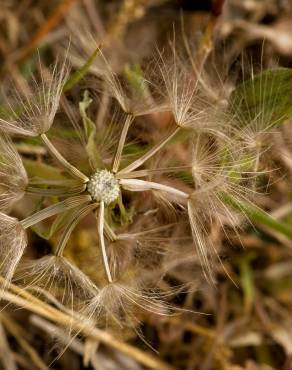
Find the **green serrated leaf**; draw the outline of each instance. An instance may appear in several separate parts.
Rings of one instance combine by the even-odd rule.
[[[229,105],[231,112],[237,119],[240,126],[244,126],[256,123],[262,130],[280,124],[285,120],[292,116],[292,69],[286,68],[277,68],[268,70],[256,75],[251,79],[239,84],[230,96]]]

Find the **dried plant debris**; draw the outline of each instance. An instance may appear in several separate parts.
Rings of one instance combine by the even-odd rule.
[[[270,1],[211,1],[194,8],[185,2],[146,1],[98,2],[87,0],[82,2],[64,1],[46,6],[37,2],[28,6],[32,11],[22,37],[18,27],[27,11],[19,3],[11,13],[15,1],[5,2],[0,38],[0,52],[6,57],[2,71],[2,95],[0,103],[0,290],[2,310],[0,317],[0,367],[6,369],[59,368],[94,369],[228,369],[237,370],[289,368],[291,353],[291,253],[292,239],[290,189],[291,154],[292,78],[289,43],[285,43],[283,29],[281,41],[274,37],[279,25],[292,11],[287,4]],[[159,29],[158,9],[171,27]],[[133,41],[142,41],[137,50],[128,50]],[[147,29],[155,39],[151,45],[145,34]],[[36,58],[32,53],[40,46]]]

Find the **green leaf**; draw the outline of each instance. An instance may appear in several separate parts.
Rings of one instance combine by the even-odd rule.
[[[236,199],[230,195],[225,192],[222,196],[223,201],[230,206],[246,215],[252,222],[258,223],[286,236],[288,239],[292,240],[292,226],[278,220],[271,216],[263,210],[249,202]]]
[[[79,109],[83,124],[87,142],[86,145],[86,150],[90,162],[94,168],[98,168],[102,167],[102,162],[99,154],[97,150],[96,139],[96,126],[92,120],[88,117],[87,110],[90,106],[93,100],[89,96],[89,94],[87,90],[84,91],[83,100],[79,104]]]
[[[174,173],[174,176],[182,181],[187,184],[193,184],[194,182],[194,180],[191,172],[189,171],[179,171]]]
[[[28,173],[29,177],[42,178],[53,180],[67,180],[67,178],[62,174],[62,170],[60,169],[38,161],[27,159],[23,159],[23,162],[26,169]]]
[[[280,124],[285,120],[292,116],[292,69],[286,68],[276,68],[267,70],[240,84],[236,88],[231,94],[229,102],[229,108],[232,114],[237,118],[239,126],[244,126],[255,123],[260,126],[262,130]]]
[[[253,272],[251,264],[251,261],[257,257],[254,253],[250,253],[246,255],[245,255],[239,260],[239,264],[240,276],[241,285],[244,295],[244,308],[246,313],[250,312],[250,311],[252,307],[255,295],[254,279]]]
[[[85,90],[83,95],[83,99],[80,103],[79,101],[79,108],[80,114],[82,118],[83,123],[86,137],[88,139],[92,133],[93,131],[95,134],[96,130],[96,127],[93,121],[89,118],[87,114],[87,110],[90,106],[93,100],[89,97],[89,93],[88,90]]]
[[[82,67],[74,72],[68,79],[65,84],[63,88],[63,92],[66,92],[75,86],[79,81],[79,80],[83,78],[93,63],[97,55],[100,51],[100,49],[101,48],[97,47]]]
[[[36,225],[32,228],[35,233],[42,238],[46,240],[50,240],[54,235],[57,232],[66,225],[67,221],[72,214],[71,210],[57,215],[57,216],[50,227],[45,230],[38,225]]]
[[[134,94],[138,94],[142,98],[148,96],[149,98],[150,93],[148,90],[146,83],[145,85],[145,80],[143,76],[143,72],[139,64],[136,64],[132,65],[126,65],[124,70],[124,74],[126,78],[129,85],[133,91]]]
[[[239,183],[242,179],[241,171],[239,170],[233,169],[228,172],[228,177],[231,182],[235,183]]]
[[[120,220],[122,226],[125,226],[131,224],[133,221],[133,216],[134,216],[133,212],[134,212],[133,208],[127,209],[123,203],[122,194],[120,194],[118,199],[117,202],[119,207],[121,219]]]

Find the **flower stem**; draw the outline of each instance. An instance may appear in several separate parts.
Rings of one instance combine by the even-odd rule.
[[[122,154],[125,143],[126,137],[130,126],[133,120],[133,116],[129,114],[128,114],[122,130],[116,153],[115,154],[115,155],[112,168],[112,172],[115,173],[118,171],[120,165],[121,159]]]
[[[93,204],[88,204],[79,209],[72,214],[70,219],[62,234],[57,246],[56,251],[56,256],[62,256],[66,245],[73,230],[79,222],[93,210],[98,207],[98,206],[97,202]]]
[[[88,195],[82,195],[68,198],[63,201],[59,202],[39,211],[24,219],[20,222],[25,230],[26,229],[50,217],[55,215],[66,211],[89,202],[91,201],[91,197]]]
[[[66,196],[70,196],[79,194],[83,193],[86,189],[86,184],[80,184],[73,187],[67,188],[51,188],[49,189],[30,186],[29,185],[26,189],[26,193],[28,194],[35,195],[50,196],[48,197],[55,196],[63,197]]]
[[[128,166],[124,168],[116,174],[119,176],[123,175],[132,171],[139,167],[154,155],[160,150],[178,133],[181,128],[180,127],[176,127],[171,133],[159,143],[153,147],[146,153],[141,157],[132,163]]]
[[[146,177],[152,175],[157,175],[165,173],[177,172],[182,171],[189,170],[193,167],[189,166],[178,166],[176,167],[172,167],[149,169],[134,171],[133,171],[129,173],[124,173],[118,172],[120,173],[116,174],[116,178],[121,179],[125,179],[142,177]]]
[[[140,191],[155,190],[159,190],[173,195],[186,200],[189,196],[189,194],[175,188],[169,186],[154,182],[147,181],[136,179],[121,179],[119,183],[125,189],[131,191]]]
[[[100,205],[98,217],[98,229],[99,239],[102,255],[105,272],[109,283],[112,283],[113,281],[110,270],[106,249],[104,237],[104,202],[102,201],[101,200]]]
[[[51,153],[61,164],[64,168],[70,172],[73,176],[81,179],[84,183],[89,181],[88,177],[81,172],[74,166],[69,163],[56,148],[48,138],[45,134],[41,134],[41,138],[48,149]]]
[[[104,222],[104,230],[106,235],[109,240],[113,242],[117,240],[118,238],[114,231],[113,230],[106,221],[105,219]]]

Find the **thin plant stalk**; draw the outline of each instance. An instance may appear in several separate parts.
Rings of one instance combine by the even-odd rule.
[[[2,299],[10,303],[12,303],[20,307],[24,307],[34,313],[48,319],[65,327],[73,326],[75,330],[79,332],[81,331],[85,336],[109,346],[111,348],[113,348],[135,360],[150,369],[157,370],[174,370],[174,368],[155,357],[150,355],[139,349],[117,339],[108,332],[95,327],[88,326],[84,323],[85,319],[80,316],[65,313],[40,300],[33,295],[29,293],[25,289],[21,289],[15,285],[10,283],[9,288],[11,292],[7,291],[0,291],[1,299]],[[0,276],[0,283],[4,282],[4,278]]]
[[[70,220],[62,234],[56,249],[56,256],[62,256],[67,243],[69,239],[72,232],[78,223],[92,211],[99,206],[95,203],[93,204],[86,205],[74,212]]]
[[[176,166],[178,167],[161,168],[151,169],[147,169],[143,170],[133,171],[129,173],[120,173],[116,174],[116,178],[121,179],[145,177],[150,175],[154,175],[166,173],[182,171],[189,170],[193,167],[189,166]]]
[[[112,172],[115,173],[118,171],[120,165],[122,154],[124,147],[127,134],[130,126],[133,120],[133,116],[129,114],[128,114],[124,125],[122,130],[118,145],[115,155],[112,168]]]
[[[80,184],[69,188],[54,188],[48,189],[30,186],[29,185],[26,189],[26,193],[31,195],[35,195],[50,196],[48,197],[55,196],[63,197],[66,196],[71,196],[83,193],[86,189],[86,184]]]
[[[101,251],[102,253],[103,262],[106,275],[109,283],[112,283],[113,281],[111,274],[107,255],[106,250],[105,240],[104,237],[104,202],[102,201],[101,200],[100,204],[98,216],[98,233]]]
[[[56,148],[48,138],[45,134],[41,134],[41,138],[44,143],[47,147],[50,152],[60,163],[63,167],[75,177],[79,178],[80,179],[85,183],[89,181],[88,177],[85,175],[74,166],[69,163]]]
[[[91,197],[88,195],[81,195],[77,196],[65,199],[65,200],[52,205],[33,214],[24,219],[20,222],[23,228],[26,229],[50,217],[55,215],[66,211],[79,206],[85,203],[89,203],[91,201]]]
[[[31,187],[37,186],[35,187],[44,186],[54,186],[62,188],[68,188],[75,187],[81,185],[79,179],[68,179],[56,180],[44,179],[40,179],[32,178],[34,179],[30,179],[29,183]]]
[[[113,242],[117,240],[118,238],[118,237],[115,233],[114,231],[109,225],[106,221],[105,219],[104,222],[104,230],[105,234],[109,240]]]
[[[117,176],[120,176],[130,172],[141,166],[143,164],[160,150],[179,132],[181,128],[180,127],[176,127],[170,134],[159,143],[153,147],[146,153],[141,157],[117,173]]]
[[[147,181],[136,179],[120,179],[120,184],[124,189],[132,191],[138,191],[157,190],[168,193],[175,196],[180,198],[186,200],[189,198],[189,194],[175,188],[169,186],[154,182]]]

